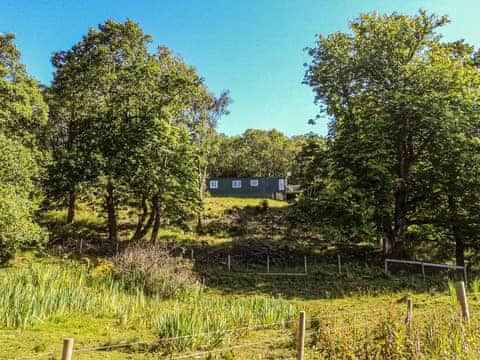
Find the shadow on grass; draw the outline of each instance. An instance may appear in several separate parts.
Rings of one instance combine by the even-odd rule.
[[[253,239],[237,239],[230,244],[214,246],[207,249],[195,249],[194,271],[203,279],[208,287],[229,294],[264,294],[293,299],[309,300],[318,299],[332,299],[363,295],[378,295],[409,291],[413,293],[420,293],[442,291],[448,289],[448,281],[457,278],[462,275],[454,272],[442,272],[434,270],[427,273],[426,281],[423,280],[420,269],[416,268],[392,268],[393,274],[385,274],[383,267],[383,261],[379,252],[374,247],[363,245],[338,245],[322,252],[315,252],[307,248],[302,249],[295,245],[279,247],[276,241]],[[337,254],[341,256],[343,273],[339,274]],[[268,253],[270,274],[265,274],[267,270],[266,258]],[[230,253],[231,270],[228,271],[227,259]],[[272,273],[293,273],[296,275],[272,275]],[[304,262],[307,255],[307,274],[301,274],[305,272]]]

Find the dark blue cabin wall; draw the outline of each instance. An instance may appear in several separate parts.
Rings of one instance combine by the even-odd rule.
[[[206,188],[212,196],[255,197],[263,197],[272,198],[275,193],[285,193],[287,184],[286,177],[280,176],[274,177],[263,177],[241,178],[211,178],[207,180]],[[241,181],[241,187],[237,188],[232,187],[234,181]],[[252,186],[251,180],[258,181],[258,186]],[[280,180],[284,182],[283,190],[280,190]],[[214,186],[216,181],[217,188],[212,187],[213,184]]]

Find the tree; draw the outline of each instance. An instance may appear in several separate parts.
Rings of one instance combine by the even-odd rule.
[[[212,164],[210,172],[213,177],[251,177],[274,176],[286,176],[289,171],[293,170],[293,161],[303,139],[302,137],[288,138],[282,133],[276,130],[247,129],[241,136],[228,137],[224,136],[220,137],[215,160]]]
[[[45,90],[45,97],[49,105],[49,122],[47,134],[47,143],[52,158],[47,167],[47,177],[44,183],[48,200],[60,200],[67,203],[67,210],[66,224],[73,223],[75,216],[75,206],[80,186],[99,177],[99,168],[98,159],[90,146],[90,139],[87,138],[88,112],[85,106],[85,100],[78,91],[79,73],[70,73],[68,67],[63,71],[57,71],[51,86]]]
[[[8,137],[17,139],[27,146],[32,149],[37,145],[47,118],[47,107],[43,99],[38,82],[32,77],[27,74],[25,66],[20,61],[20,52],[14,44],[15,35],[9,33],[5,34],[0,34],[0,130]]]
[[[478,97],[478,74],[471,65],[452,55],[451,49],[443,44],[436,30],[449,22],[447,17],[438,17],[421,11],[415,16],[408,16],[395,13],[381,16],[375,13],[363,14],[350,24],[351,33],[338,32],[328,36],[319,36],[316,46],[308,50],[313,59],[305,74],[305,83],[313,88],[316,102],[323,105],[323,110],[331,119],[332,156],[334,163],[334,179],[361,193],[362,207],[365,211],[367,223],[371,224],[373,233],[384,242],[384,251],[388,254],[402,246],[416,206],[413,196],[414,176],[424,157],[433,152],[433,140],[437,137],[444,125],[454,119],[450,114],[463,113],[467,116],[472,115],[472,101]]]
[[[55,53],[53,63],[57,69],[54,82],[49,90],[53,112],[53,123],[56,128],[54,139],[58,140],[51,169],[51,183],[56,184],[55,191],[63,195],[75,193],[79,182],[102,189],[105,199],[109,240],[118,241],[117,226],[117,209],[121,206],[129,206],[139,213],[134,239],[142,239],[151,230],[151,241],[156,242],[160,224],[167,222],[180,222],[194,211],[198,211],[199,157],[203,140],[199,141],[199,135],[214,130],[215,121],[210,124],[205,120],[213,121],[209,116],[214,109],[215,100],[193,68],[187,65],[166,47],[160,47],[156,53],[149,53],[147,46],[151,39],[138,25],[129,20],[123,23],[108,20],[96,30],[91,29],[83,39],[69,50]],[[58,171],[62,181],[56,181]],[[200,119],[190,116],[199,113]]]
[[[415,206],[412,212],[410,223],[419,226],[433,226],[439,234],[443,234],[447,241],[452,241],[455,245],[455,256],[457,265],[465,266],[465,247],[478,249],[477,234],[480,227],[480,182],[479,178],[480,170],[480,117],[478,113],[478,100],[473,97],[465,97],[462,101],[463,111],[445,114],[447,120],[439,124],[437,133],[431,142],[431,150],[418,163],[413,177],[415,181],[412,198]],[[465,78],[475,79],[478,65],[477,60],[477,55],[472,47],[462,42],[457,42],[445,45],[445,50],[451,52],[451,56],[460,60],[465,65],[470,65],[463,69]],[[473,88],[478,87],[478,83],[470,82]]]
[[[308,192],[307,196],[312,198],[312,190],[320,183],[325,183],[328,179],[330,175],[329,168],[330,156],[328,152],[329,148],[328,139],[313,133],[307,135],[304,142],[300,148],[293,161],[293,181],[299,184],[304,190],[304,192]]]
[[[148,84],[154,79],[148,75],[152,64],[152,59],[147,50],[147,45],[151,40],[150,36],[144,34],[137,24],[129,20],[124,23],[119,23],[110,20],[99,26],[99,31],[91,29],[85,37],[70,50],[56,53],[52,59],[57,71],[52,89],[61,110],[56,115],[67,112],[68,132],[63,138],[66,157],[80,151],[76,161],[64,161],[69,178],[66,182],[72,193],[77,182],[87,173],[95,175],[95,179],[104,185],[109,240],[118,241],[116,208],[119,194],[117,190],[131,175],[129,171],[135,149],[143,144],[142,134],[146,127],[145,112],[148,107],[147,102],[150,96]],[[80,140],[83,147],[78,147],[74,135],[83,134]],[[66,99],[60,99],[65,88]],[[85,170],[82,164],[89,166],[89,171]],[[57,117],[57,124],[64,122]],[[91,158],[97,161],[90,162]],[[65,160],[64,156],[58,157]],[[61,165],[61,160],[56,165]]]
[[[33,220],[33,214],[36,204],[31,198],[36,189],[34,179],[39,176],[40,170],[38,163],[43,157],[37,146],[40,142],[40,138],[45,121],[47,108],[43,100],[38,83],[26,73],[25,66],[20,63],[20,53],[13,42],[14,36],[10,34],[0,34],[0,161],[1,165],[0,170],[0,262],[4,262],[9,259],[17,248],[42,242],[46,239],[46,234]]]
[[[175,125],[184,125],[190,130],[192,144],[198,148],[198,160],[196,165],[198,172],[198,191],[202,204],[204,199],[206,190],[205,186],[209,168],[218,141],[217,128],[218,122],[221,117],[228,114],[228,106],[231,101],[228,91],[224,91],[217,97],[208,91],[203,79],[199,76],[194,68],[186,64],[181,57],[162,45],[158,50],[157,56],[163,78],[162,83],[171,85],[163,89],[163,94],[171,94],[167,107],[171,123]],[[197,216],[197,228],[201,232],[202,222],[200,211]]]

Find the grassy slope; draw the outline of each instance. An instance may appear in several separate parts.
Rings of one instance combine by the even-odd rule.
[[[345,260],[343,276],[336,275],[335,258],[326,252],[318,254],[309,264],[309,275],[304,277],[274,277],[245,273],[243,267],[235,267],[231,273],[225,272],[225,266],[220,264],[212,265],[199,264],[196,269],[206,280],[208,296],[212,298],[234,295],[247,296],[255,294],[281,296],[299,308],[305,308],[308,315],[338,316],[322,323],[326,330],[333,325],[344,328],[339,334],[325,333],[319,345],[329,350],[328,354],[321,355],[310,347],[307,351],[309,358],[335,357],[335,352],[341,353],[338,347],[349,342],[359,343],[369,336],[379,336],[383,327],[375,328],[376,324],[385,324],[394,319],[397,325],[402,323],[406,296],[413,296],[419,311],[427,310],[428,316],[438,316],[439,308],[443,314],[455,315],[451,297],[441,297],[436,306],[419,304],[439,297],[438,292],[445,294],[447,282],[444,276],[431,277],[425,285],[418,276],[407,274],[401,277],[384,276],[379,266],[369,266]],[[119,321],[114,315],[97,317],[90,315],[80,315],[73,310],[69,314],[36,321],[25,329],[0,329],[0,359],[16,356],[34,355],[60,348],[62,338],[73,335],[77,347],[100,346],[121,342],[148,341],[155,339],[155,330],[130,319]],[[274,238],[282,242],[289,241],[282,234],[285,228],[272,229],[251,217],[244,226],[253,229],[245,234],[231,236],[222,232],[201,236],[169,229],[162,230],[165,238],[187,243],[204,240],[216,246],[229,246],[229,240],[239,241],[253,236]],[[251,359],[256,358],[277,358],[294,355],[292,341],[285,341],[271,346],[261,345],[220,354],[219,358]],[[260,199],[209,198],[206,204],[207,218],[212,219],[221,218],[232,209],[260,205]],[[117,350],[82,353],[77,353],[75,359],[126,359],[155,358],[158,354],[145,352],[146,348],[138,347]],[[84,209],[76,226],[69,229],[71,236],[80,231],[87,236],[97,237],[102,225],[99,219]],[[20,269],[31,263],[54,263],[63,266],[73,266],[71,261],[48,255],[33,256],[29,254],[16,260],[12,267]],[[290,335],[293,330],[249,332],[234,340],[234,343],[254,341],[267,337],[279,338],[282,334]],[[272,211],[282,211],[287,203],[268,201]],[[451,337],[448,328],[437,329],[438,337]],[[54,213],[51,218],[61,218],[64,213]],[[355,325],[362,325],[360,333],[354,329]],[[309,342],[315,342],[319,339],[309,337]],[[371,343],[374,347],[376,342],[367,342],[366,350]],[[372,321],[374,325],[365,325],[365,321]],[[166,302],[164,306],[167,310],[171,307]],[[474,310],[478,306],[473,302]]]

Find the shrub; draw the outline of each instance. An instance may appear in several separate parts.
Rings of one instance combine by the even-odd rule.
[[[261,202],[261,206],[264,213],[267,213],[269,208],[269,203],[267,199],[265,199]]]
[[[120,281],[127,290],[141,288],[148,295],[154,295],[163,298],[170,298],[184,296],[190,294],[199,290],[199,284],[192,270],[191,263],[183,258],[173,257],[165,250],[155,245],[144,246],[140,245],[136,245],[126,249],[112,258],[113,272],[115,278]]]

